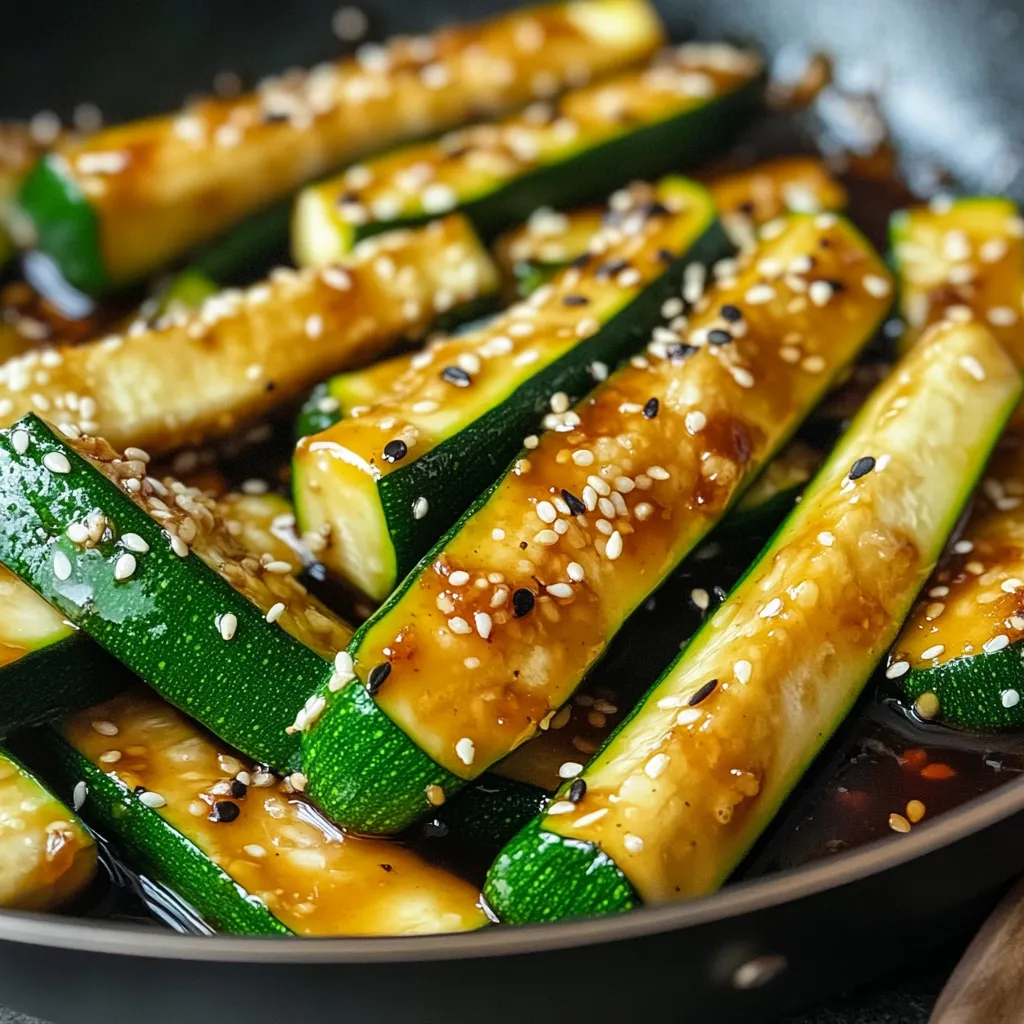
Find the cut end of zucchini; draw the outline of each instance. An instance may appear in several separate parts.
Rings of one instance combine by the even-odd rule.
[[[52,154],[41,159],[24,183],[17,201],[17,215],[30,223],[35,236],[35,246],[51,258],[66,281],[74,287],[89,294],[102,294],[109,286],[101,251],[98,221],[94,209],[75,181],[65,160],[58,155]]]
[[[24,768],[9,756],[0,752],[0,908],[27,910],[46,910],[54,908],[85,888],[96,874],[97,852],[94,840],[74,813],[51,794]]]
[[[337,208],[337,195],[332,191],[323,187],[313,186],[301,191],[295,201],[291,231],[293,258],[298,266],[324,267],[341,261],[350,253],[357,240],[357,234],[353,226],[341,217]]]
[[[640,905],[640,901],[631,884],[613,860],[592,843],[568,840],[541,827],[538,819],[526,826],[497,858],[488,873],[483,895],[488,905],[502,922],[509,924],[549,922],[572,918],[604,916],[627,911]],[[564,884],[567,878],[573,878],[572,885]]]
[[[655,8],[644,0],[574,0],[566,5],[567,20],[597,46],[611,46],[640,52],[652,50],[662,44],[665,38],[665,29]]]

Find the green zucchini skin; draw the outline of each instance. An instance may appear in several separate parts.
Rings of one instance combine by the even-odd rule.
[[[549,409],[550,395],[563,391],[573,404],[595,385],[588,368],[595,360],[612,366],[644,344],[665,300],[679,294],[686,266],[695,263],[711,265],[734,250],[719,222],[715,220],[684,256],[673,261],[659,277],[585,342],[524,382],[507,402],[495,407],[473,423],[402,468],[381,478],[378,484],[381,504],[389,526],[396,559],[396,579],[401,580],[416,568],[421,559],[454,524],[482,484],[489,484],[508,467],[521,448],[522,438],[535,429]],[[428,512],[417,520],[408,513],[417,497],[430,495]]]
[[[924,694],[933,693],[939,698],[941,719],[945,724],[969,730],[985,731],[1019,729],[1024,726],[1024,642],[1018,641],[999,651],[969,655],[952,659],[935,667],[914,669],[898,680],[900,691],[913,703]]]
[[[0,507],[8,525],[0,540],[0,560],[108,652],[149,683],[168,700],[253,759],[279,769],[292,766],[299,741],[284,731],[308,696],[332,675],[332,666],[310,648],[265,621],[263,612],[194,555],[178,558],[159,524],[32,413],[0,434]],[[138,557],[138,571],[129,580],[115,582],[112,561],[121,552],[112,541],[81,552],[65,535],[65,528],[97,508],[116,524],[119,536],[132,531],[147,541],[150,551]],[[64,453],[72,468],[68,474],[51,473],[41,464],[45,454]],[[237,616],[237,635],[229,642],[222,639],[216,621],[228,612]],[[71,560],[72,576],[59,582],[51,566],[57,549]],[[10,439],[17,430],[28,434],[27,449],[19,456]]]
[[[408,466],[381,479],[381,497],[390,522],[403,524],[400,532],[393,533],[401,583],[377,614],[395,605],[431,562],[433,549],[484,505],[520,451],[522,438],[544,416],[552,393],[563,390],[573,402],[593,386],[587,367],[595,360],[617,363],[618,357],[643,344],[665,301],[679,293],[686,266],[696,261],[709,265],[733,249],[717,219],[693,246],[584,345],[585,353],[574,349],[523,384],[510,403],[492,409],[465,431],[456,434]],[[320,719],[314,732],[303,732],[302,762],[309,781],[309,792],[331,818],[343,824],[358,822],[358,830],[383,834],[399,832],[432,808],[425,793],[429,785],[440,785],[448,798],[466,783],[437,764],[381,710],[359,681],[353,681],[331,699],[330,713]],[[412,502],[438,479],[452,482],[448,504],[432,499],[429,513],[417,521],[407,514]],[[453,485],[458,481],[493,481],[459,517],[460,488]],[[355,634],[348,649],[355,651],[374,617]],[[349,770],[350,762],[368,765],[355,774]],[[464,433],[472,432],[472,444],[467,447]]]
[[[508,895],[515,894],[517,922],[563,920],[568,918],[605,916],[631,910],[641,905],[640,898],[615,862],[594,843],[566,839],[543,829],[538,818],[528,824],[499,855],[489,874],[483,897],[492,908],[504,908]]]
[[[126,785],[94,765],[53,728],[45,727],[20,736],[15,747],[54,787],[55,792],[70,803],[77,783],[84,782],[88,790],[84,810],[89,820],[117,839],[117,845],[127,858],[156,880],[168,885],[218,931],[246,935],[292,935],[292,931],[276,919],[262,903],[247,896],[242,888],[195,845],[139,799]]]
[[[692,167],[721,151],[760,107],[764,88],[764,77],[756,77],[741,87],[709,103],[662,122],[657,122],[596,146],[592,146],[559,163],[544,166],[513,180],[496,191],[458,206],[485,239],[493,239],[503,231],[528,219],[539,207],[550,206],[558,209],[600,200],[631,179],[656,179],[664,174]],[[420,225],[432,219],[428,215],[393,221],[372,221],[355,229],[354,242],[384,231]],[[537,279],[532,288],[542,285],[544,278]]]
[[[487,774],[473,782],[460,792],[452,803],[441,808],[437,816],[458,839],[475,847],[496,851],[538,816],[549,801],[551,794],[544,788],[518,780],[492,774]]]
[[[18,201],[25,209],[31,209],[40,249],[48,253],[56,263],[64,279],[74,287],[89,294],[99,294],[108,289],[109,282],[100,251],[98,219],[93,208],[75,182],[60,170],[58,157],[51,155],[43,158],[29,174],[23,184]]]
[[[71,634],[54,643],[31,652],[0,670],[0,691],[2,698],[0,709],[0,740],[23,728],[41,724],[69,711],[76,711],[108,699],[130,684],[131,677],[120,664],[99,647],[80,634]]]

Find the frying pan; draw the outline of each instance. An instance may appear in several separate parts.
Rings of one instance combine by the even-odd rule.
[[[602,1020],[650,1017],[655,1011],[680,1021],[762,1022],[923,954],[942,939],[976,923],[1024,861],[1024,781],[1020,779],[902,835],[794,870],[730,886],[713,896],[609,919],[447,937],[301,940],[190,937],[106,922],[28,914],[0,913],[0,1003],[64,1024],[207,1024],[351,1021],[548,1021],[574,1016]],[[665,0],[659,4],[675,35],[755,39],[781,61],[797,47],[829,50],[851,85],[881,89],[886,116],[897,142],[919,169],[942,165],[973,190],[1005,192],[1024,200],[1024,0]],[[217,70],[231,69],[248,81],[260,74],[337,55],[338,45],[327,30],[336,2],[253,0],[92,0],[88,3],[37,0],[6,6],[0,42],[0,116],[27,116],[45,107],[67,114],[81,100],[95,102],[112,121],[172,107],[189,94],[207,88]],[[374,35],[429,28],[442,20],[476,18],[511,4],[497,0],[360,0]]]

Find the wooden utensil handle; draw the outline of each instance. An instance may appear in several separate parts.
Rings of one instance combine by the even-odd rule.
[[[930,1024],[1022,1024],[1024,1020],[1024,879],[1013,889],[990,916],[963,956],[943,990],[930,1019]]]

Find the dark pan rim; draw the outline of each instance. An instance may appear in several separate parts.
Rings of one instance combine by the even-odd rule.
[[[669,906],[640,909],[621,916],[515,928],[493,928],[461,934],[380,938],[274,938],[215,936],[185,936],[122,924],[66,918],[57,915],[9,911],[0,913],[0,941],[137,957],[228,962],[236,961],[298,964],[321,963],[375,963],[450,960],[541,952],[624,940],[668,932],[740,916],[807,897],[860,880],[914,860],[970,836],[1024,810],[1024,781],[1022,777],[904,834],[881,840],[814,864],[727,887],[717,893]]]

